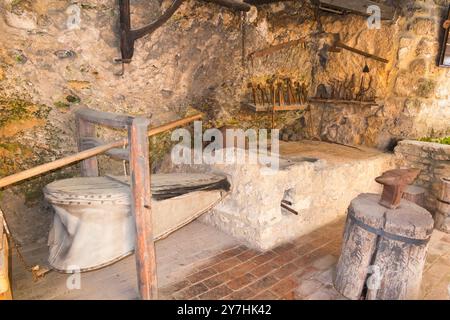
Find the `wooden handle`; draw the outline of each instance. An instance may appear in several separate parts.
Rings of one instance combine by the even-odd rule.
[[[380,62],[387,63],[385,64],[389,63],[389,60],[366,52],[349,46],[339,41],[334,45],[337,47],[366,57]]]
[[[86,150],[70,156],[48,163],[11,175],[0,179],[0,189],[11,184],[36,176],[65,166],[82,160],[87,159],[107,151],[107,150],[121,146],[127,143],[127,139],[109,143],[105,145]]]
[[[171,122],[154,128],[151,128],[148,132],[148,136],[152,136],[170,130],[187,124],[193,122],[197,120],[201,120],[203,116],[202,114],[197,114],[195,115]]]

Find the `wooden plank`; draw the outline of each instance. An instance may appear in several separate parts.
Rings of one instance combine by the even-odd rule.
[[[266,56],[278,51],[282,50],[282,49],[291,47],[306,43],[306,38],[302,38],[294,40],[293,40],[270,46],[253,52],[248,55],[248,58],[251,59],[257,57],[261,57]]]
[[[266,105],[262,106],[262,105],[255,106],[254,104],[248,103],[246,104],[245,104],[249,109],[255,112],[266,112],[277,111],[275,112],[282,111],[294,111],[303,110],[307,107],[304,105],[299,105],[295,104],[291,105],[274,106],[270,105]]]
[[[310,102],[322,103],[339,104],[356,104],[368,106],[378,106],[379,104],[377,102],[373,101],[374,102],[368,101],[346,100],[332,99],[312,98],[310,98]]]
[[[105,152],[105,154],[113,159],[118,160],[124,161],[129,161],[129,147],[125,148],[121,147],[123,148],[117,148],[111,149]],[[80,144],[82,145],[84,149],[88,149],[96,147],[103,145],[107,144],[106,143],[100,139],[96,138],[88,137],[83,137],[79,140],[81,140]],[[126,142],[125,147],[127,144]]]
[[[148,132],[149,120],[144,118],[135,118],[129,130],[130,154],[130,168],[132,199],[132,210],[136,223],[136,239],[135,252],[137,272],[138,284],[140,295],[143,300],[157,299],[156,259],[152,228],[151,196],[150,183],[150,174]]]
[[[393,20],[395,16],[395,7],[386,5],[377,2],[366,0],[320,0],[321,7],[325,9],[328,8],[343,12],[344,13],[353,13],[368,16],[367,9],[369,6],[374,5],[378,6],[381,10],[381,20]]]
[[[116,128],[122,128],[124,129],[131,124],[134,118],[133,116],[113,113],[94,110],[86,107],[82,107],[76,111],[77,117],[88,122],[111,127]]]
[[[78,151],[82,151],[92,148],[89,146],[85,146],[83,143],[83,137],[95,137],[95,125],[85,120],[78,115],[76,115],[77,133],[77,137]],[[99,175],[98,164],[97,156],[92,158],[86,159],[81,162],[81,175],[87,177],[94,177]]]
[[[2,244],[2,248],[0,251],[0,300],[12,300],[11,288],[9,280],[9,276],[8,269],[9,271],[8,258],[8,244],[7,237],[3,236]],[[0,227],[0,233],[3,234],[3,224]]]

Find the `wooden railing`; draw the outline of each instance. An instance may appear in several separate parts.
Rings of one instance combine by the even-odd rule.
[[[202,118],[201,114],[192,116],[149,129],[149,120],[145,118],[97,111],[87,108],[80,108],[76,113],[78,146],[79,152],[73,155],[20,172],[0,179],[0,188],[49,172],[76,162],[82,161],[81,168],[81,176],[98,176],[98,164],[96,156],[104,153],[112,157],[119,155],[118,158],[129,160],[132,198],[131,203],[131,208],[136,224],[136,239],[135,252],[139,292],[142,300],[157,299],[157,289],[156,266],[154,243],[152,232],[152,220],[150,178],[149,149],[148,137],[185,125]],[[128,130],[128,138],[104,144],[99,140],[95,139],[95,125],[102,125],[115,128]],[[118,149],[128,145],[128,149]]]

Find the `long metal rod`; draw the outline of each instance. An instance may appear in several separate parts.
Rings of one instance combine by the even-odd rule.
[[[22,181],[65,166],[83,160],[90,158],[103,153],[111,149],[121,147],[128,144],[128,139],[123,139],[93,148],[50,162],[6,177],[0,179],[0,188]],[[148,132],[148,136],[152,136],[163,132],[189,123],[202,118],[201,113],[193,116],[178,120],[149,130]]]

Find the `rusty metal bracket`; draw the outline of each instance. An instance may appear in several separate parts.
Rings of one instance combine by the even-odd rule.
[[[132,29],[131,23],[130,0],[119,0],[120,14],[120,35],[121,57],[120,59],[115,59],[115,62],[124,64],[131,62],[134,52],[134,47],[135,41],[147,35],[152,33],[170,19],[177,10],[180,7],[184,0],[173,0],[172,4],[166,10],[158,19],[147,25],[138,29]],[[248,12],[252,6],[238,0],[204,0],[202,1],[216,3],[216,4],[227,7],[234,10]],[[122,73],[123,75],[123,68]]]
[[[141,28],[133,30],[131,26],[130,0],[119,0],[120,12],[120,33],[121,59],[116,59],[117,62],[126,63],[130,63],[134,53],[134,44],[136,40],[154,32],[157,28],[161,26],[173,15],[183,2],[183,0],[174,0],[171,6],[155,21]]]

